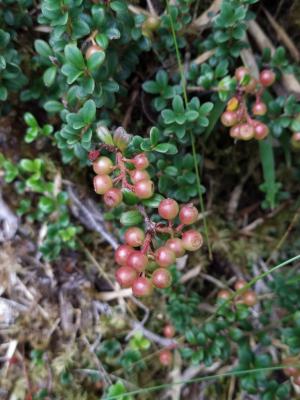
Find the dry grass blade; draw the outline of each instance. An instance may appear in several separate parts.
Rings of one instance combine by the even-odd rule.
[[[289,51],[292,57],[294,58],[296,62],[299,62],[300,58],[300,53],[298,49],[290,37],[284,29],[272,16],[263,6],[263,10],[267,17],[274,30],[275,30],[278,38],[284,45]]]
[[[211,49],[213,50],[209,50],[201,54],[191,62],[194,64],[199,65],[205,62],[211,57],[214,55],[215,51],[215,49]]]
[[[68,191],[72,204],[71,208],[73,213],[75,217],[79,219],[81,223],[89,229],[95,230],[97,232],[115,249],[118,247],[118,242],[110,232],[106,229],[104,219],[97,206],[91,201],[93,200],[80,199],[76,191],[71,184],[68,184]]]
[[[200,30],[205,28],[211,24],[212,19],[212,15],[213,15],[217,14],[220,9],[222,2],[222,0],[214,0],[210,7],[204,12],[196,19],[192,22],[189,28],[193,30]]]

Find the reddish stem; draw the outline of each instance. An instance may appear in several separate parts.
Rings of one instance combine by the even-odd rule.
[[[184,227],[185,226],[182,222],[180,225],[178,225],[176,229],[175,228],[176,233],[180,233]]]
[[[146,235],[141,251],[144,254],[146,254],[148,251],[152,241],[153,237],[153,232],[148,232]]]
[[[122,188],[126,188],[134,192],[134,185],[130,184],[127,180],[127,176],[128,170],[124,162],[125,158],[124,160],[122,154],[123,153],[117,152],[116,157],[116,161],[117,165],[120,170],[120,173],[118,177],[118,181],[122,180]]]

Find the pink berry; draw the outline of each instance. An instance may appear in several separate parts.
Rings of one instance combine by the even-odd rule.
[[[189,204],[184,206],[183,206],[180,211],[179,216],[180,221],[185,225],[190,225],[197,221],[198,216],[199,214],[197,208],[192,205],[193,204]]]
[[[126,288],[131,287],[134,281],[137,277],[137,272],[132,268],[127,266],[123,266],[119,268],[118,268],[115,274],[116,279],[120,286]]]
[[[259,116],[265,115],[267,111],[267,107],[266,104],[260,101],[258,102],[257,102],[253,105],[252,110],[253,114]]]
[[[116,207],[122,202],[123,196],[123,195],[120,189],[114,188],[110,189],[104,194],[104,195],[103,199],[106,205],[110,207]]]
[[[179,207],[178,203],[175,200],[168,198],[161,201],[158,208],[158,212],[161,217],[167,220],[170,220],[175,219],[179,211]]]
[[[295,142],[300,142],[300,132],[294,132],[292,136],[292,140],[297,141]]]
[[[228,290],[224,289],[223,289],[219,291],[218,294],[217,298],[223,300],[227,300],[231,297],[231,293]]]
[[[162,289],[166,288],[170,286],[172,282],[172,277],[170,273],[167,269],[163,268],[159,268],[155,270],[152,275],[152,282],[155,287]]]
[[[253,126],[247,123],[244,123],[240,125],[239,136],[240,139],[243,140],[249,140],[253,138],[255,133],[254,128]]]
[[[170,324],[166,324],[168,325],[165,325],[163,332],[165,337],[170,338],[174,337],[175,333],[175,328]]]
[[[143,272],[147,266],[148,264],[148,260],[147,256],[140,251],[136,250],[133,250],[129,256],[127,260],[127,265],[132,268],[136,270],[138,272]]]
[[[113,164],[111,160],[107,157],[103,156],[101,156],[93,162],[93,168],[94,172],[98,175],[107,175],[111,173],[113,169]]]
[[[158,248],[155,252],[155,260],[157,264],[161,267],[168,267],[173,264],[174,264],[176,260],[176,256],[174,252],[167,247],[165,246]]]
[[[182,257],[185,253],[185,250],[183,246],[182,240],[178,238],[173,238],[166,241],[165,246],[175,253],[176,258]]]
[[[172,352],[170,350],[166,349],[164,350],[162,350],[159,355],[159,359],[160,363],[164,366],[168,366],[172,364],[173,358]]]
[[[229,132],[229,133],[231,137],[236,139],[240,138],[240,124],[236,125],[232,127],[231,128]]]
[[[117,264],[124,266],[127,262],[129,256],[133,251],[133,249],[127,245],[121,245],[116,249],[115,254],[115,260]]]
[[[142,180],[150,180],[150,177],[147,171],[143,170],[139,170],[135,169],[130,172],[130,175],[132,183],[134,184]]]
[[[254,135],[255,139],[260,140],[262,140],[268,136],[269,130],[268,126],[261,122],[260,121],[256,121],[254,127]]]
[[[134,281],[132,285],[132,289],[133,295],[137,296],[138,297],[148,296],[152,293],[153,289],[153,288],[152,284],[150,280],[144,277],[139,277]]]
[[[112,188],[113,184],[112,179],[107,175],[96,175],[93,180],[94,188],[95,192],[102,195],[106,193],[108,190]]]
[[[103,48],[99,47],[101,46],[96,45],[93,45],[89,46],[87,50],[85,56],[86,54],[86,59],[89,59],[92,55],[101,51],[103,51]]]
[[[291,146],[294,148],[292,149],[299,150],[300,148],[300,132],[295,132],[292,134],[291,141]]]
[[[260,83],[265,87],[271,86],[274,82],[276,78],[276,77],[275,73],[272,70],[266,69],[262,71],[261,70],[260,77]]]
[[[247,282],[241,279],[240,279],[236,281],[234,285],[234,289],[237,291],[241,290],[246,286]]]
[[[134,191],[137,197],[138,197],[141,199],[146,199],[151,198],[154,192],[154,185],[152,181],[150,180],[140,180],[142,181],[138,181],[134,186]]]
[[[257,297],[255,292],[251,290],[249,290],[243,294],[242,297],[242,302],[246,305],[250,307],[254,306],[257,302]]]
[[[238,68],[235,71],[235,77],[239,83],[240,82],[241,82],[246,75],[249,75],[249,70],[245,67],[242,66]]]
[[[188,230],[182,234],[182,240],[184,248],[189,251],[195,251],[199,249],[203,244],[203,240],[202,236],[198,231],[194,230]]]
[[[230,127],[236,124],[238,120],[236,112],[232,111],[226,111],[222,114],[221,119],[221,121],[224,126],[229,127]]]
[[[149,161],[147,157],[144,153],[139,153],[141,154],[136,155],[133,159],[134,164],[136,169],[141,170],[142,170],[146,169],[149,165]]]
[[[129,246],[134,247],[139,247],[143,244],[145,237],[144,231],[141,229],[137,227],[132,227],[128,229],[127,229],[125,233],[125,241]]]

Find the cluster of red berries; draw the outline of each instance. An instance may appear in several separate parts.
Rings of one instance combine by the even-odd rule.
[[[249,115],[246,102],[248,95],[252,95],[255,96],[255,101],[252,107],[252,114],[255,116],[262,116],[266,114],[267,110],[267,105],[260,99],[265,89],[273,84],[276,78],[275,74],[272,70],[266,69],[262,70],[258,80],[251,76],[249,70],[245,67],[238,67],[235,72],[235,77],[238,83],[237,90],[235,96],[228,101],[226,111],[222,114],[221,119],[222,124],[227,127],[230,127],[230,136],[233,138],[243,140],[249,140],[253,138],[258,140],[262,140],[267,137],[269,130],[268,126],[258,120],[254,119]]]
[[[294,378],[293,379],[293,381],[295,385],[300,386],[300,371],[299,367],[292,366],[295,365],[299,365],[300,363],[298,358],[296,357],[288,357],[283,360],[282,364],[286,366],[285,367],[283,370],[286,376]]]
[[[122,287],[127,288],[131,286],[134,296],[146,296],[151,294],[154,287],[163,289],[169,287],[172,281],[172,277],[170,272],[167,268],[176,262],[176,258],[182,257],[186,251],[196,251],[202,246],[203,242],[202,236],[197,230],[190,229],[182,231],[185,226],[193,224],[198,219],[198,210],[191,204],[183,205],[180,210],[178,203],[174,200],[169,198],[161,201],[158,207],[158,213],[167,223],[162,222],[156,223],[146,218],[146,233],[140,227],[131,227],[126,230],[124,237],[125,243],[119,246],[115,253],[115,261],[120,266],[116,272],[116,279]],[[154,250],[153,240],[156,235],[161,233],[170,235],[170,238],[166,241],[164,245]],[[173,221],[178,217],[180,223],[176,226]],[[152,275],[148,278],[146,275]]]
[[[147,199],[153,196],[154,190],[154,186],[146,169],[149,165],[149,161],[147,157],[144,153],[137,154],[133,159],[124,158],[121,152],[116,152],[115,157],[115,165],[109,157],[101,156],[93,162],[93,169],[96,174],[93,181],[94,185],[94,189],[97,194],[104,195],[104,201],[107,206],[112,207],[116,207],[122,202],[123,198],[122,189],[126,188],[134,192],[137,197],[141,199]],[[128,163],[135,167],[131,171],[127,166]],[[120,185],[120,188],[113,186]],[[113,177],[109,176],[114,173]]]
[[[173,349],[173,346],[171,346],[160,351],[159,355],[159,359],[160,363],[164,366],[168,366],[172,364],[173,360],[173,355],[171,350]],[[174,337],[175,333],[175,329],[174,328],[171,324],[166,324],[163,331],[165,337],[170,339]]]
[[[250,307],[254,306],[257,302],[257,298],[256,293],[252,290],[246,290],[236,299],[237,303],[242,304],[244,304]],[[218,294],[218,298],[224,300],[228,300],[232,295],[232,294],[229,290],[223,289],[225,290],[221,290]],[[241,279],[240,279],[235,282],[234,289],[235,291],[239,291],[243,289],[244,289],[247,284],[247,282]]]

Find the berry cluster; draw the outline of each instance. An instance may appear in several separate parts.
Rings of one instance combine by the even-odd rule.
[[[296,358],[298,357],[288,357],[283,360],[282,364],[286,366],[285,367],[283,370],[286,376],[291,377],[293,378],[293,382],[298,386],[300,386],[300,371],[299,367],[292,366],[295,365],[299,365],[299,359]]]
[[[276,78],[275,73],[271,70],[265,69],[260,72],[259,81],[250,75],[249,70],[245,67],[238,67],[235,72],[235,77],[238,84],[236,94],[228,101],[226,111],[222,114],[221,119],[222,124],[227,127],[230,127],[230,136],[233,138],[243,140],[249,140],[253,138],[258,140],[262,140],[267,137],[269,130],[268,126],[262,122],[251,117],[248,112],[247,103],[248,95],[255,96],[255,101],[251,109],[253,116],[262,116],[266,114],[267,110],[267,105],[260,99],[265,89],[273,84]]]
[[[250,307],[254,306],[257,302],[257,297],[254,291],[252,290],[246,290],[239,296],[236,298],[237,303],[244,304]],[[225,289],[221,290],[218,294],[218,298],[224,300],[228,300],[232,295],[230,291]],[[241,279],[236,281],[234,287],[235,291],[239,291],[245,288],[247,282]]]
[[[132,287],[133,294],[136,296],[146,296],[151,294],[154,287],[163,289],[169,287],[172,281],[172,277],[170,272],[167,268],[176,262],[176,258],[182,257],[186,251],[196,251],[202,246],[203,242],[202,236],[198,231],[191,229],[183,231],[184,227],[192,224],[198,219],[198,210],[191,204],[183,205],[180,210],[178,203],[174,200],[168,198],[161,201],[158,207],[158,215],[168,222],[161,222],[155,223],[149,219],[142,208],[140,208],[144,214],[146,229],[146,234],[140,227],[131,227],[126,230],[124,237],[125,243],[119,246],[115,253],[115,261],[120,266],[116,272],[116,279],[122,287]],[[162,246],[155,249],[154,239],[160,234],[171,236]],[[178,216],[179,224],[176,225],[174,221]]]
[[[168,366],[171,365],[173,360],[172,347],[168,347],[160,351],[159,355],[159,359],[160,363],[164,366]],[[165,337],[170,339],[174,337],[175,333],[175,329],[174,328],[171,324],[166,324],[163,331]]]
[[[116,207],[121,203],[123,198],[122,189],[128,189],[135,193],[136,196],[141,199],[147,199],[153,196],[154,190],[154,186],[146,169],[150,165],[147,156],[143,153],[138,154],[132,159],[124,158],[121,152],[117,151],[115,153],[115,164],[108,156],[102,156],[98,157],[98,152],[89,156],[92,157],[97,156],[93,163],[93,169],[96,174],[93,181],[94,185],[94,189],[97,194],[104,195],[104,201],[107,206],[112,207]],[[128,164],[134,167],[134,169],[129,169]],[[109,176],[113,173],[113,177]],[[115,187],[117,185],[120,187]]]

